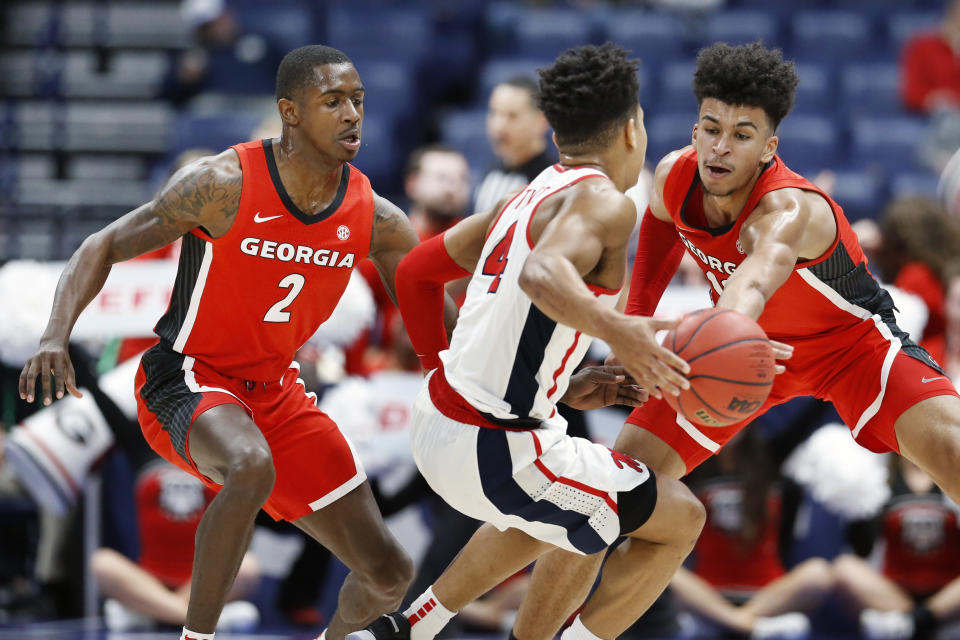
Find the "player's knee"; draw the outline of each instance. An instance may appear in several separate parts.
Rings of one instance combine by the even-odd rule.
[[[381,554],[377,562],[367,570],[366,579],[377,592],[389,597],[402,598],[413,579],[415,570],[412,559],[406,552],[394,539],[383,545]]]
[[[825,592],[830,590],[835,584],[835,573],[830,562],[822,558],[810,558],[799,565],[795,570],[800,571],[805,583],[809,589],[819,592]]]
[[[230,467],[226,476],[225,487],[229,486],[245,492],[250,498],[259,499],[262,503],[271,494],[276,478],[276,473],[271,453],[268,447],[259,444],[255,444],[244,447],[233,454]]]

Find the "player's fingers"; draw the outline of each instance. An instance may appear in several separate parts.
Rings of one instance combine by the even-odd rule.
[[[35,386],[36,373],[32,357],[24,366],[21,372],[19,380],[19,392],[20,398],[28,402],[33,402],[33,390]]]
[[[680,390],[689,388],[689,381],[679,372],[662,361],[658,361],[656,365],[657,367],[657,373],[660,379],[659,386],[663,388],[674,395],[678,395]]]
[[[52,403],[51,365],[49,357],[45,355],[41,357],[40,372],[42,393],[43,399],[42,401],[44,405],[48,405]]]
[[[600,366],[593,366],[589,367],[591,380],[600,383],[612,383],[625,381],[627,372],[625,368],[619,365],[615,366],[602,365]]]
[[[774,371],[775,375],[778,375],[783,373],[786,371],[786,367],[783,365],[775,364],[774,367]]]
[[[681,318],[658,319],[650,318],[649,323],[650,326],[654,331],[667,330],[673,329],[679,325]]]
[[[54,387],[53,389],[57,399],[61,399],[64,395],[65,385],[65,370],[64,363],[61,357],[57,357],[52,364],[52,368],[54,377],[53,382]]]
[[[612,366],[621,364],[619,360],[616,355],[611,352],[604,361],[604,365]]]
[[[617,398],[617,403],[632,406],[641,406],[649,397],[646,391],[638,391],[632,387],[619,387]]]
[[[773,352],[775,359],[782,360],[791,358],[794,351],[794,347],[790,345],[776,341],[770,340],[771,347],[773,348]]]
[[[76,382],[75,370],[69,357],[66,362],[65,381],[66,388],[69,393],[75,397],[82,399],[83,395],[77,387]]]

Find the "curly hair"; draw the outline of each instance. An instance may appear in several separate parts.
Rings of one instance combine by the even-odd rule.
[[[637,61],[628,57],[625,49],[609,42],[601,46],[586,45],[567,50],[560,55],[549,68],[537,70],[540,77],[537,102],[555,133],[559,145],[569,147],[604,147],[610,143],[616,129],[635,116],[638,103],[639,85],[637,74]]]
[[[349,57],[343,52],[335,48],[322,45],[307,45],[295,49],[286,54],[281,61],[276,74],[276,99],[293,99],[295,93],[306,86],[313,86],[316,82],[316,77],[313,71],[315,67],[329,64],[352,63]]]
[[[743,105],[762,108],[768,117],[774,131],[792,108],[798,80],[794,63],[783,61],[781,49],[766,49],[760,41],[733,47],[722,41],[703,49],[698,53],[693,82],[694,93],[700,105],[707,98],[714,98],[730,105]]]
[[[916,261],[926,264],[943,283],[948,280],[948,267],[956,261],[957,249],[960,245],[960,222],[949,214],[940,203],[929,198],[910,196],[892,200],[884,210],[879,224],[882,240],[876,259],[885,279],[892,282],[905,264]]]

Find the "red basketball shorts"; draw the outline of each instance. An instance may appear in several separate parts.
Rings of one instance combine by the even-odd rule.
[[[153,449],[166,460],[197,477],[214,490],[220,486],[200,473],[190,456],[189,445],[190,427],[196,418],[209,409],[224,404],[235,404],[243,409],[264,435],[272,454],[276,475],[274,489],[262,508],[275,519],[294,521],[335,501],[365,481],[366,475],[353,447],[334,422],[316,406],[316,395],[308,392],[298,378],[299,368],[291,367],[277,383],[249,383],[244,380],[223,375],[191,357],[174,352],[161,343],[144,354],[135,381],[139,421],[145,438]]]
[[[770,408],[796,397],[811,396],[831,401],[859,444],[874,452],[899,451],[894,425],[898,417],[909,408],[927,398],[940,395],[958,395],[952,383],[925,350],[908,340],[902,341],[895,335],[899,330],[875,316],[848,329],[824,336],[778,339],[795,347],[793,358],[783,361],[787,371],[777,376],[770,395],[759,411],[751,419],[718,428],[695,425],[676,413],[664,400],[652,399],[632,412],[627,419],[628,423],[652,432],[674,449],[686,463],[688,473],[716,452],[746,425]]]

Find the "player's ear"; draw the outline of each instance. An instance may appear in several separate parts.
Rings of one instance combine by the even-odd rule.
[[[637,128],[637,117],[632,117],[626,123],[624,132],[627,148],[632,151],[634,149],[639,145],[639,140]]]
[[[767,139],[764,151],[761,157],[762,164],[765,164],[771,161],[777,150],[779,140],[776,135],[772,135]]]
[[[555,148],[559,150],[559,144],[557,140],[557,137],[555,132],[551,132],[551,139],[555,147]]]
[[[698,123],[694,123],[691,135],[691,143],[695,148],[697,139],[698,131]]]
[[[284,98],[278,99],[278,110],[284,123],[294,127],[299,124],[299,115],[296,103],[294,101]]]

